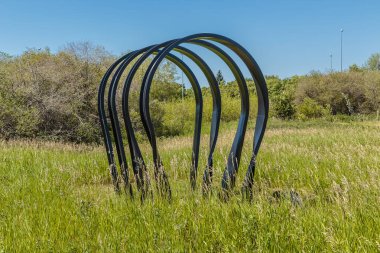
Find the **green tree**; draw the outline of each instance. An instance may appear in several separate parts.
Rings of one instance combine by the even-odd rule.
[[[296,87],[297,87],[299,78],[296,76],[286,79],[282,80],[276,76],[268,76],[266,78],[270,100],[271,102],[272,113],[274,113],[274,116],[278,117],[282,119],[290,119],[294,117],[296,110],[294,99],[295,99],[294,95]]]
[[[175,66],[172,62],[167,61],[163,61],[160,65],[158,70],[155,74],[154,76],[154,80],[159,82],[162,83],[169,83],[174,82],[178,79],[177,76],[177,70]]]
[[[0,51],[0,61],[6,61],[12,59],[12,56],[4,52]]]
[[[349,66],[349,72],[361,72],[362,71],[362,67],[361,69],[357,64],[353,64]]]
[[[217,74],[216,75],[216,79],[219,85],[224,85],[225,83],[224,77],[223,76],[221,70],[218,70]]]
[[[380,70],[380,53],[375,53],[371,55],[367,61],[365,65],[369,70]]]

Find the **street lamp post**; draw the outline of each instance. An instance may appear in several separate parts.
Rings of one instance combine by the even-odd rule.
[[[181,87],[182,95],[182,103],[184,100],[184,87],[185,89],[184,84],[184,74],[182,70],[181,86],[183,87]],[[183,62],[183,54],[181,54],[181,58]]]
[[[342,62],[343,64],[343,59],[342,61],[343,57],[343,51],[342,47],[343,43],[343,31],[345,30],[341,29],[340,31],[341,33],[341,73],[343,70],[343,66]]]

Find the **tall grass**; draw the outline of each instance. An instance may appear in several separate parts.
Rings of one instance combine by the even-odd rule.
[[[190,191],[189,178],[190,155],[192,142],[191,137],[181,137],[159,140],[158,144],[173,189],[173,202],[169,203],[163,199],[155,197],[142,204],[138,199],[130,200],[124,195],[117,196],[113,191],[103,147],[44,142],[24,141],[0,142],[0,252],[253,252],[257,251],[276,252],[380,252],[380,126],[378,122],[329,122],[301,123],[272,122],[266,134],[258,159],[254,190],[254,200],[252,204],[241,201],[239,189],[250,158],[253,128],[249,126],[242,157],[235,196],[227,204],[219,201],[217,194],[227,154],[234,135],[234,130],[226,129],[220,135],[215,156],[215,171],[214,190],[210,199],[204,199],[199,188],[194,193]],[[200,175],[206,163],[208,136],[203,134]],[[151,161],[151,152],[146,142],[142,147],[147,161]],[[198,175],[198,186],[202,180]],[[294,196],[298,196],[298,201],[294,202]]]

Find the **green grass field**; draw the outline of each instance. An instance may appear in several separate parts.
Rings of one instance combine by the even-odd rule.
[[[240,188],[250,157],[252,142],[252,127],[248,130],[238,176],[236,195],[227,203],[222,203],[217,196],[224,164],[234,133],[233,129],[226,129],[220,135],[215,156],[215,176],[213,196],[203,200],[200,187],[194,194],[190,189],[189,176],[191,137],[180,137],[157,141],[174,191],[172,204],[158,197],[141,204],[138,198],[131,200],[124,195],[118,196],[113,192],[103,147],[32,141],[22,141],[0,142],[0,252],[255,252],[380,252],[380,122],[285,122],[275,121],[270,124],[257,160],[253,204],[243,202],[239,194]],[[206,161],[208,136],[204,135],[200,165],[202,172]],[[290,191],[296,191],[302,200],[301,204],[296,205],[291,202]],[[147,161],[151,161],[151,155],[148,145],[144,143],[143,148]],[[198,186],[202,180],[198,175]]]

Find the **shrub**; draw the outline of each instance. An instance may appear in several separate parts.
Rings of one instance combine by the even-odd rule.
[[[283,119],[289,119],[293,118],[296,112],[294,101],[294,91],[298,83],[298,78],[297,76],[287,79],[282,80],[277,77],[267,77],[267,81],[269,96],[272,108],[271,113],[276,117]]]
[[[0,52],[0,135],[7,138],[26,137],[33,137],[37,136],[45,139],[64,140],[76,142],[101,142],[101,137],[97,109],[97,94],[100,81],[107,69],[116,58],[109,54],[103,47],[95,46],[87,42],[81,43],[70,43],[62,50],[54,55],[49,49],[37,50],[31,49],[16,57],[12,57]],[[171,64],[164,63],[159,69],[154,79],[155,84],[152,90],[152,116],[154,123],[158,130],[158,135],[163,134],[163,118],[164,112],[157,100],[165,101],[174,99],[181,94],[181,86],[175,83],[175,73]],[[132,92],[136,87],[139,91],[143,73],[139,70],[134,79],[136,85],[132,86]],[[121,95],[122,80],[117,94]],[[141,67],[146,69],[149,59]],[[119,113],[121,103],[117,103]],[[134,117],[134,109],[130,109]],[[136,128],[137,132],[143,128]]]
[[[329,115],[331,113],[330,112],[329,108],[326,108],[320,105],[314,100],[310,98],[305,98],[303,102],[297,106],[297,116],[298,118],[303,120],[313,118],[318,118]]]
[[[377,71],[368,71],[337,73],[333,73],[326,75],[318,74],[314,74],[307,76],[301,78],[295,94],[295,103],[299,104],[306,98],[310,98],[317,102],[320,105],[331,108],[331,113],[335,115],[338,114],[345,114],[349,115],[361,113],[368,113],[375,112],[379,107],[380,79],[380,73]]]

